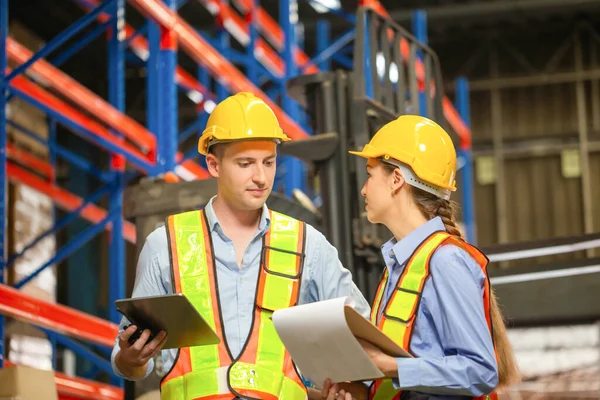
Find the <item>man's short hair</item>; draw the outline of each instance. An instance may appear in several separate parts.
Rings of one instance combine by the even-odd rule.
[[[216,156],[218,159],[222,159],[222,158],[224,154],[225,146],[229,143],[218,143],[211,145],[208,149],[208,154],[212,154]]]

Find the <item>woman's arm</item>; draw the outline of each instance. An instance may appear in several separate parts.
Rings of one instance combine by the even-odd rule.
[[[434,394],[445,394],[477,396],[491,393],[498,384],[498,374],[493,344],[485,315],[482,296],[484,275],[480,268],[470,256],[456,246],[443,246],[434,253],[430,263],[431,275],[424,288],[421,307],[426,307],[435,331],[432,337],[439,336],[444,353],[443,357],[391,358],[370,344],[364,346],[374,362],[387,376],[392,378],[396,388]]]

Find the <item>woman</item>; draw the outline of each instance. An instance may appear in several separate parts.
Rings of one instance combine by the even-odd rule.
[[[368,178],[360,192],[365,198],[367,216],[370,222],[384,224],[395,236],[381,248],[386,265],[373,305],[371,321],[415,357],[396,359],[385,354],[370,343],[362,342],[364,349],[387,378],[370,383],[368,398],[377,400],[407,398],[459,398],[492,395],[496,389],[518,381],[519,374],[507,336],[506,329],[486,273],[487,259],[480,251],[464,242],[455,221],[455,204],[449,201],[451,191],[455,191],[456,153],[449,135],[438,125],[425,117],[406,115],[385,125],[360,152],[350,152],[367,159]],[[339,385],[326,384],[322,391],[323,399],[363,397],[355,384]]]

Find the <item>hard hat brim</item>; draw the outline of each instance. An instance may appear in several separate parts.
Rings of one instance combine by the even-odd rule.
[[[349,154],[355,155],[364,158],[368,159],[371,158],[378,158],[384,155],[384,154],[379,151],[377,151],[368,144],[364,146],[362,151],[349,151]]]
[[[213,145],[221,143],[229,143],[251,141],[272,141],[277,144],[281,144],[283,142],[292,140],[288,137],[284,135],[279,137],[267,137],[269,136],[261,137],[257,137],[237,139],[230,139],[220,140],[214,137],[215,142],[208,144],[210,138],[204,138],[204,140],[200,139],[198,145],[198,152],[202,155],[208,155],[208,148]]]
[[[395,165],[397,164],[389,160],[394,160],[384,153],[373,148],[368,144],[366,144],[362,151],[349,151],[348,153],[367,159],[380,159],[391,164]],[[435,185],[440,188],[451,191],[456,191],[456,187],[453,185]],[[414,174],[423,180],[424,178],[420,177],[414,170],[413,172]],[[402,160],[397,162],[402,163]]]

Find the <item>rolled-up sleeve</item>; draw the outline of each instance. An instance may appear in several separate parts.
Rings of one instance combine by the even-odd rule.
[[[162,279],[163,272],[160,267],[159,258],[157,251],[166,251],[162,246],[166,246],[166,237],[162,239],[160,235],[166,235],[164,228],[159,228],[150,234],[146,240],[138,258],[136,278],[131,298],[150,296],[154,296],[168,294],[163,277]],[[131,380],[135,380],[128,377],[125,377],[115,364],[115,357],[120,350],[118,336],[117,337],[111,353],[111,363],[114,373],[119,376]],[[153,371],[154,365],[154,360],[150,359],[144,376],[136,380],[141,380],[146,378]],[[123,316],[118,329],[119,335],[130,322]]]
[[[431,274],[424,288],[421,307],[426,307],[423,311],[430,314],[437,335],[443,346],[444,356],[440,358],[418,357],[411,359],[397,358],[399,379],[394,379],[394,385],[399,389],[435,394],[443,394],[480,396],[491,393],[498,384],[497,366],[493,344],[488,327],[483,304],[483,290],[485,277],[479,266],[467,253],[455,246],[443,246],[434,253],[430,263]]]
[[[362,315],[368,319],[370,314],[370,308],[367,301],[354,282],[350,271],[344,267],[339,259],[338,252],[336,248],[328,242],[324,235],[311,226],[307,226],[307,254],[310,272],[310,286],[309,295],[311,301],[319,301],[349,296],[354,300],[354,308]]]

